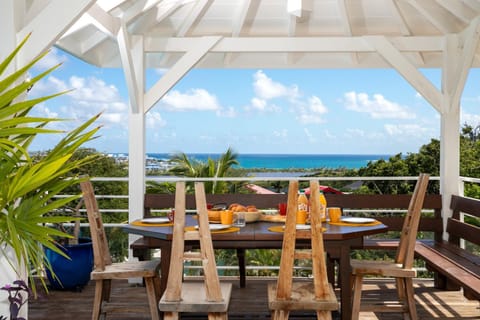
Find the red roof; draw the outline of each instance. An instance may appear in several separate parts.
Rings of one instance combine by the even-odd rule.
[[[270,190],[259,186],[254,184],[247,184],[246,187],[252,191],[253,191],[258,194],[276,194],[276,192]]]
[[[320,190],[324,193],[338,194],[342,194],[344,193],[334,188],[327,186],[319,186]],[[305,188],[304,191],[306,195],[310,194],[310,188]]]

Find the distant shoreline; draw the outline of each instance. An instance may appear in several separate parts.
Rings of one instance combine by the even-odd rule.
[[[382,159],[387,160],[393,155],[379,154],[325,154],[321,155],[311,154],[238,154],[237,160],[240,166],[234,166],[231,168],[240,169],[286,171],[304,170],[309,171],[323,169],[358,169],[367,166],[369,162],[374,162]],[[167,153],[148,153],[146,166],[147,170],[166,170],[173,165],[168,161],[173,154]],[[222,155],[215,153],[192,153],[187,155],[189,158],[204,162],[209,158],[217,159]],[[122,153],[114,153],[108,155],[124,161],[128,161],[128,154]]]

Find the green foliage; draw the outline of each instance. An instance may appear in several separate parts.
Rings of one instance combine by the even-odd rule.
[[[31,67],[45,55],[43,54],[12,74],[5,76],[3,74],[18,52],[27,40],[28,36],[0,65],[0,133],[0,206],[2,214],[0,216],[0,251],[4,254],[5,244],[11,247],[19,264],[28,266],[38,273],[42,271],[45,264],[51,267],[39,248],[40,244],[57,252],[62,253],[55,245],[54,237],[65,235],[58,230],[48,227],[52,223],[60,223],[73,220],[69,217],[48,215],[48,213],[62,207],[79,197],[79,193],[63,198],[54,197],[80,181],[76,176],[64,179],[75,169],[94,161],[96,157],[86,157],[72,161],[73,153],[83,144],[92,139],[99,128],[88,129],[98,117],[97,115],[70,132],[66,133],[56,146],[41,160],[37,161],[29,156],[28,147],[39,134],[59,134],[63,132],[44,128],[48,124],[62,119],[31,117],[29,113],[35,105],[62,94],[60,93],[36,99],[24,100],[25,94],[28,88],[57,68],[56,66],[32,78],[30,82],[22,81]],[[30,277],[30,284],[35,290],[35,282]]]
[[[434,176],[439,175],[440,169],[440,141],[436,139],[431,139],[430,143],[422,146],[418,153],[411,153],[405,156],[398,154],[392,157],[388,161],[380,160],[375,162],[371,162],[365,167],[358,170],[358,176],[417,176],[420,172],[428,173]],[[460,175],[471,177],[480,177],[480,142],[477,129],[473,134],[471,127],[465,125],[460,136]],[[409,182],[401,181],[369,181],[364,183],[362,187],[358,192],[365,193],[395,194],[408,193],[413,191],[414,181]],[[480,185],[465,183],[465,195],[476,198],[480,198]],[[439,193],[439,185],[438,181],[430,181],[428,189],[428,193]]]

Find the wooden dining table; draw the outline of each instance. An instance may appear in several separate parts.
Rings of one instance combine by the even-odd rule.
[[[330,261],[338,261],[338,284],[340,291],[340,304],[341,319],[346,320],[351,318],[350,257],[351,250],[355,248],[362,248],[364,239],[367,236],[386,232],[389,228],[382,223],[369,226],[350,224],[352,225],[336,225],[324,223],[326,229],[323,234],[324,245]],[[241,287],[245,286],[244,252],[248,249],[282,249],[283,232],[270,232],[269,227],[281,225],[282,223],[257,221],[246,225],[236,232],[220,233],[212,233],[212,241],[215,249],[236,249],[239,256]],[[157,248],[161,250],[161,294],[165,290],[168,279],[173,229],[173,226],[138,226],[130,223],[122,228],[125,232],[142,236],[150,248]],[[304,239],[297,239],[297,247],[310,247],[310,240]],[[187,217],[186,225],[193,226],[198,222],[191,215]],[[332,272],[329,276],[330,281],[334,281]]]

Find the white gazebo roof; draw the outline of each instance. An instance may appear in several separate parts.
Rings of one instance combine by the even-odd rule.
[[[378,46],[392,45],[409,63],[418,68],[442,67],[446,36],[454,34],[464,37],[469,26],[475,23],[480,11],[480,1],[474,0],[258,0],[187,0],[127,1],[98,0],[57,42],[57,46],[90,63],[102,67],[122,67],[118,38],[120,27],[131,38],[130,42],[143,41],[143,48],[146,54],[145,63],[147,68],[171,68],[187,52],[218,39],[194,67],[202,68],[392,68],[378,51]],[[480,66],[479,57],[475,57],[473,65]]]
[[[85,61],[101,67],[123,67],[129,92],[130,106],[129,137],[130,211],[140,215],[143,209],[143,201],[145,142],[145,113],[192,68],[391,68],[397,70],[437,111],[441,118],[441,190],[446,211],[450,195],[459,193],[459,156],[460,100],[470,67],[480,67],[479,44],[480,0],[96,0],[0,0],[0,24],[4,38],[0,51],[0,57],[5,57],[29,32],[34,33],[16,62],[19,67],[50,46],[55,45]],[[145,71],[150,68],[162,68],[166,70],[155,85],[147,90],[145,86]],[[442,72],[441,89],[437,87],[422,74],[419,68],[439,68]]]

